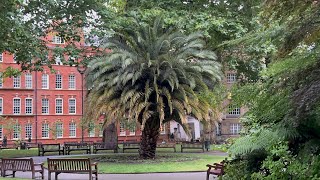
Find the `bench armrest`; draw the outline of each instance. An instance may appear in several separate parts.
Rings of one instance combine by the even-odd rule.
[[[212,169],[210,168],[219,169],[223,169],[223,166],[217,165],[212,165],[208,164],[206,165],[209,169],[208,170]]]
[[[91,166],[94,166],[96,171],[97,170],[98,170],[97,164],[99,164],[97,162],[93,162],[92,164],[91,162]]]

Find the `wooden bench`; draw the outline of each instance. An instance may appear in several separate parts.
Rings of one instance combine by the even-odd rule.
[[[219,163],[215,163],[212,165],[208,164],[206,165],[208,168],[206,178],[206,180],[209,180],[209,176],[210,174],[215,175],[218,177],[223,175],[224,173],[224,161],[223,161]]]
[[[41,179],[44,179],[44,170],[43,163],[34,163],[32,158],[13,159],[11,158],[3,158],[1,161],[1,173],[2,177],[11,176],[15,177],[16,170],[17,171],[23,171],[23,172],[27,171],[32,172],[32,179],[35,179],[36,177],[35,175],[37,172],[41,174]],[[6,174],[6,171],[12,171],[12,174]],[[40,168],[35,168],[38,167]]]
[[[6,146],[0,145],[0,150],[5,149],[18,149],[19,145],[15,144],[7,144]]]
[[[181,146],[181,151],[182,153],[184,149],[202,149],[203,153],[204,152],[204,148],[205,150],[204,145],[203,143],[182,143]]]
[[[97,143],[93,143],[93,153],[95,154],[98,152],[96,151],[103,150],[113,150],[115,154],[116,153],[118,152],[118,148],[120,148],[116,145],[118,144],[112,143],[107,143],[99,142],[95,142]]]
[[[157,146],[157,148],[173,148],[175,153],[176,151],[176,144],[174,143],[158,143]]]
[[[70,173],[81,172],[85,172],[89,173],[89,180],[92,180],[93,178],[93,174],[95,175],[95,179],[98,179],[98,172],[97,163],[91,163],[91,160],[88,158],[80,158],[60,159],[53,159],[49,158],[47,159],[48,167],[48,179],[51,180],[51,173],[55,173],[55,179],[57,179],[59,174],[62,173]],[[94,168],[91,167],[95,166],[94,167]]]
[[[89,144],[87,143],[65,143],[64,146],[65,153],[66,155],[70,155],[70,152],[73,151],[86,151],[87,154],[90,154],[91,152],[91,148]]]
[[[64,150],[60,145],[59,143],[55,144],[38,144],[38,156],[42,155],[43,157],[44,155],[44,153],[47,152],[58,152],[60,156],[62,152],[63,156],[64,154]]]
[[[125,150],[128,149],[140,149],[140,143],[138,142],[123,142],[123,154]]]

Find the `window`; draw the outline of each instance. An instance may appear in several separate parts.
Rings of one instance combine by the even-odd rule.
[[[55,111],[56,109],[56,114],[62,114],[63,112],[63,100],[61,98],[57,98],[56,101],[56,107]]]
[[[238,124],[231,124],[230,129],[230,133],[234,135],[239,134],[241,130],[241,125],[237,123]]]
[[[0,72],[0,88],[4,87],[3,86],[3,74],[4,73]]]
[[[76,137],[76,124],[73,122],[72,121],[69,125],[69,137]]]
[[[20,124],[15,124],[13,127],[13,139],[20,139],[20,133],[21,129]]]
[[[75,75],[72,74],[68,76],[70,77],[68,78],[69,80],[69,89],[75,89]]]
[[[3,53],[0,53],[0,62],[3,62]]]
[[[75,114],[76,112],[76,99],[72,99],[74,98],[70,99],[69,100],[69,114]]]
[[[45,123],[43,124],[42,125],[42,138],[49,138],[49,124]]]
[[[94,123],[90,123],[89,126],[89,137],[95,137],[95,127]]]
[[[42,79],[41,77],[42,81],[42,89],[48,89],[49,87],[49,83],[48,85],[49,79],[49,75],[47,74],[42,74]]]
[[[14,76],[13,79],[13,87],[16,88],[20,88],[20,76]]]
[[[25,113],[28,114],[32,114],[33,110],[33,108],[32,99],[30,98],[26,98],[25,101]]]
[[[129,131],[129,135],[135,135],[136,127],[137,126],[133,125],[131,127],[130,125]]]
[[[1,124],[0,127],[0,139],[3,139],[3,128]]]
[[[229,105],[228,110],[228,115],[232,115],[239,116],[240,114],[240,107],[235,106],[233,105]]]
[[[13,114],[20,114],[21,99],[19,98],[14,98],[13,101]]]
[[[62,138],[63,136],[63,124],[61,123],[57,123],[56,126],[56,138]]]
[[[43,99],[42,100],[42,114],[48,114],[49,112],[49,99],[45,98]]]
[[[3,98],[0,98],[0,114],[3,114]]]
[[[33,74],[29,73],[25,75],[25,87],[29,89],[33,88],[32,87],[32,75]]]
[[[232,83],[236,82],[237,79],[236,74],[232,73],[227,73],[227,83]]]
[[[56,84],[56,89],[62,89],[62,75],[60,74],[56,74],[56,79],[55,86]]]
[[[13,62],[16,63],[16,56],[17,55],[13,54]]]
[[[60,56],[56,56],[55,59],[55,64],[58,65],[62,65],[61,57]]]
[[[120,136],[125,136],[126,134],[125,127],[124,123],[121,123],[120,121],[120,127],[119,125],[120,129],[119,127],[120,131]]]
[[[64,39],[62,37],[58,36],[53,36],[52,40],[54,44],[64,44]]]
[[[25,129],[25,138],[29,138],[30,137],[31,139],[32,135],[32,124],[26,124]]]
[[[166,125],[164,124],[162,124],[160,128],[160,134],[165,134],[166,133],[166,129],[165,131],[166,128]]]
[[[102,137],[103,135],[103,123],[99,123],[99,137]]]

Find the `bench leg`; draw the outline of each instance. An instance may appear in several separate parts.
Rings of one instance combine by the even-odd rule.
[[[58,174],[60,173],[55,172],[55,180],[58,180]]]
[[[12,175],[14,179],[15,175],[16,171],[15,172],[14,170]]]
[[[207,171],[206,180],[209,180],[209,173]]]
[[[51,180],[51,173],[52,172],[48,171],[48,180]]]

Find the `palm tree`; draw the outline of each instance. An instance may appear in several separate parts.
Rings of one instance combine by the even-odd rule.
[[[105,47],[111,49],[111,52],[104,56],[98,57],[89,63],[91,77],[91,80],[95,87],[88,93],[88,110],[86,114],[88,117],[97,119],[102,113],[106,113],[106,117],[110,120],[115,119],[125,119],[138,122],[141,126],[142,131],[141,142],[139,152],[141,158],[154,158],[160,128],[162,124],[173,120],[179,123],[187,130],[187,115],[192,115],[200,120],[208,120],[208,103],[197,98],[197,93],[213,87],[215,83],[221,80],[222,75],[219,62],[215,61],[216,57],[215,53],[205,49],[205,41],[202,33],[197,32],[189,35],[185,35],[172,29],[164,28],[161,18],[154,20],[153,25],[141,25],[135,21],[135,26],[130,29],[126,29],[104,43]]]

